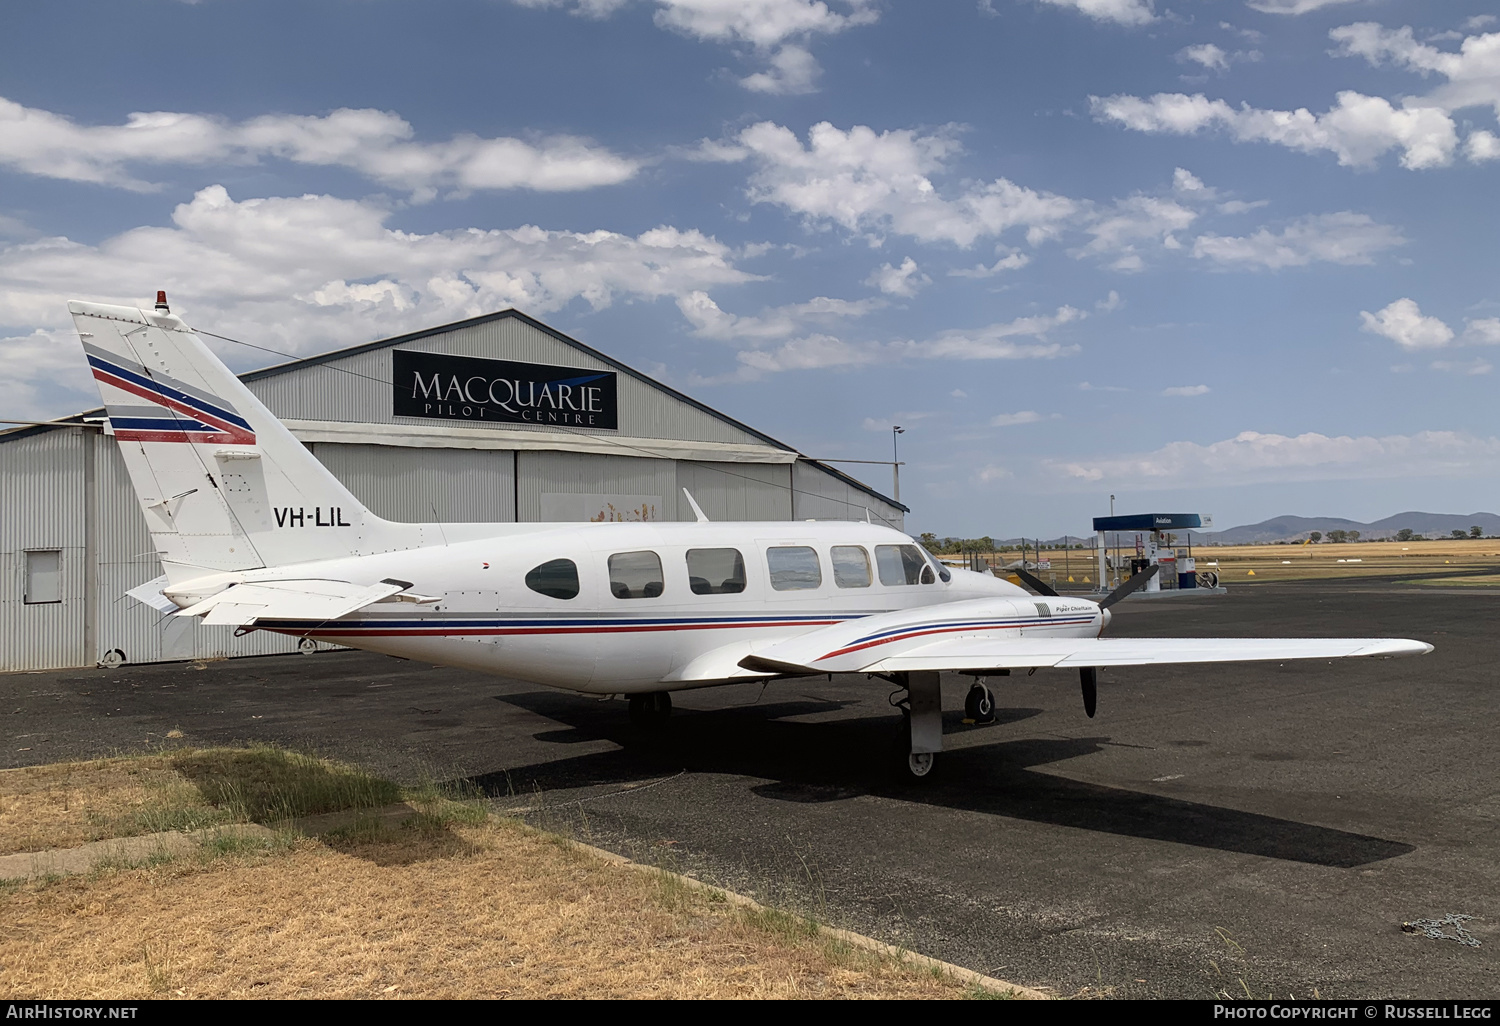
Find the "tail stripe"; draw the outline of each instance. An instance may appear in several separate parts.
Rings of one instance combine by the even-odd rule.
[[[223,430],[232,430],[234,426],[250,432],[252,426],[223,400],[170,377],[148,372],[144,368],[85,343],[88,359],[95,377],[145,398],[192,415],[221,421]]]

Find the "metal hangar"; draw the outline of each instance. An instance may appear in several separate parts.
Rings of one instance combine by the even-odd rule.
[[[681,489],[687,489],[714,520],[867,519],[902,529],[906,507],[863,484],[513,309],[245,373],[241,379],[348,488],[382,518],[412,522],[533,522],[694,518]],[[232,628],[203,626],[193,618],[166,617],[124,595],[161,572],[107,419],[97,409],[50,424],[0,431],[0,671],[243,656],[293,651],[298,641],[261,631],[234,638]]]

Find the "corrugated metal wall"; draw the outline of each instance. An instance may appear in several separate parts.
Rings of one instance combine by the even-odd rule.
[[[793,465],[792,481],[793,489],[793,519],[842,520],[864,520],[868,508],[872,522],[904,531],[904,514],[898,509],[853,486],[813,465],[800,461]]]
[[[3,497],[0,502],[0,643],[0,670],[82,665],[90,660],[84,654],[87,598],[85,564],[85,452],[92,443],[81,430],[59,430],[20,439],[4,445]],[[61,549],[61,602],[29,605],[24,602],[27,549]]]
[[[446,523],[513,522],[515,517],[514,453],[510,451],[420,448],[316,443],[311,446],[316,457],[377,516],[399,522],[441,522]]]
[[[790,488],[794,465],[730,464],[685,461],[677,464],[678,521],[690,521],[695,518],[680,489],[687,488],[711,521],[793,520],[794,503]]]
[[[546,493],[604,494],[659,497],[663,502],[663,519],[684,519],[677,512],[677,462],[668,460],[592,454],[538,451],[520,451],[518,457],[517,502],[520,522],[538,522],[544,520],[542,496]]]

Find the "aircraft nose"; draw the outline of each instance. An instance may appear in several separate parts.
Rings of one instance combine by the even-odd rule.
[[[1101,610],[1102,621],[1101,625],[1101,629],[1108,627],[1112,619],[1112,612],[1107,608]]]

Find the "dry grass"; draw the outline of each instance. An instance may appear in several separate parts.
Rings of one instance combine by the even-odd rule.
[[[1456,540],[1441,541],[1371,542],[1332,544],[1195,547],[1198,569],[1218,570],[1223,583],[1371,577],[1420,577],[1436,573],[1453,574],[1493,575],[1500,567],[1500,541],[1492,539]]]
[[[240,750],[224,749],[192,750],[0,771],[0,855],[72,847],[96,840],[178,830],[192,830],[232,822],[274,823],[337,810],[379,807],[400,800],[402,789],[353,768],[269,747]]]
[[[107,868],[87,876],[12,885],[0,892],[0,997],[132,999],[166,997],[962,997],[971,989],[949,977],[833,941],[799,916],[736,906],[718,892],[686,885],[674,876],[611,863],[514,821],[489,818],[474,803],[454,802],[429,791],[404,796],[423,812],[396,829],[367,818],[317,840],[282,833],[276,843],[217,843],[196,854],[143,868]],[[280,816],[294,803],[338,793],[358,807],[388,784],[336,765],[277,752],[233,753],[221,750],[26,771],[0,777],[6,799],[47,793],[47,779],[100,783],[88,807],[104,822],[126,822],[109,803],[113,795],[125,812],[189,781],[200,803],[218,794],[206,807],[236,819],[258,808],[263,817]],[[42,809],[55,837],[80,837],[75,798],[64,813],[48,802],[8,805],[7,827],[23,820],[25,808]],[[306,786],[287,786],[293,772]]]
[[[210,825],[224,818],[163,757],[108,760],[0,771],[0,855],[79,846],[90,841]]]

